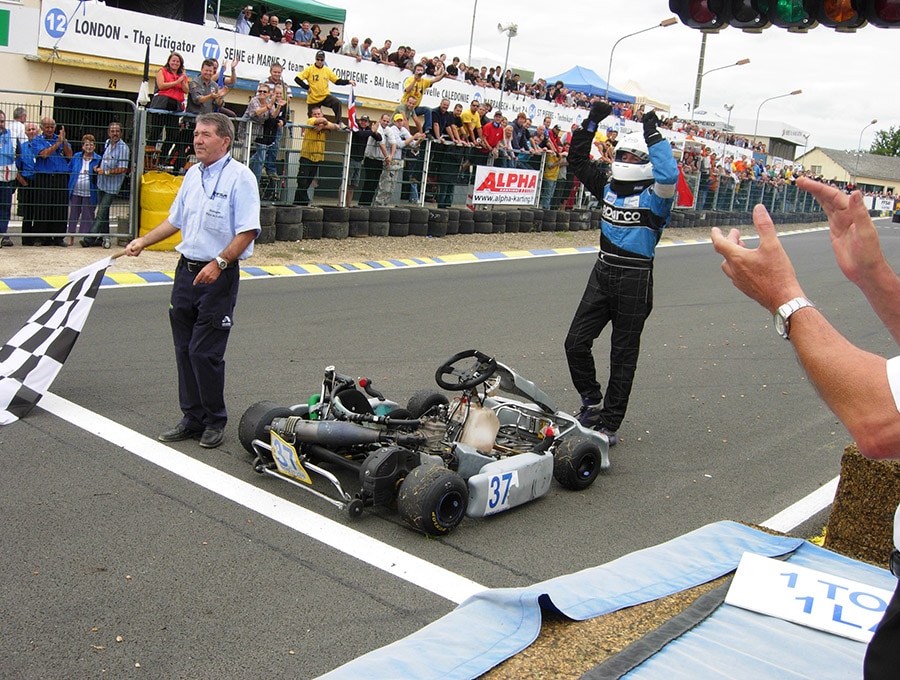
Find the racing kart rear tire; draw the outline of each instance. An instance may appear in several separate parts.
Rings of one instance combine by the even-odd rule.
[[[410,413],[412,418],[419,418],[436,406],[447,405],[449,401],[446,395],[431,389],[426,388],[418,391],[411,396],[407,404],[407,409]]]
[[[239,425],[239,439],[244,448],[252,455],[258,455],[252,446],[252,440],[257,439],[268,441],[268,437],[265,428],[276,418],[294,415],[291,410],[272,401],[264,400],[251,405],[242,415]]]
[[[571,490],[583,490],[590,486],[595,480],[601,469],[601,452],[598,445],[584,437],[566,437],[557,447],[554,453],[554,477],[561,486]]]
[[[464,517],[468,501],[468,489],[465,481],[455,472],[440,465],[425,464],[411,470],[401,484],[397,500],[398,511],[402,519],[412,527],[428,535],[437,536],[446,535],[456,527]]]

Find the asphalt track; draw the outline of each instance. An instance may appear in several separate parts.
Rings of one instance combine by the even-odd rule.
[[[419,537],[387,509],[367,513],[357,522],[311,495],[254,473],[235,433],[242,410],[260,398],[295,404],[316,391],[323,367],[333,363],[343,373],[370,377],[385,394],[401,402],[421,387],[432,387],[434,370],[447,356],[472,346],[494,354],[537,383],[561,406],[574,408],[561,342],[592,262],[591,254],[311,277],[288,277],[243,281],[228,357],[230,422],[223,448],[206,452],[190,441],[164,447],[153,438],[178,418],[167,316],[168,285],[101,290],[87,326],[48,398],[25,420],[0,429],[0,506],[3,516],[0,599],[5,616],[0,658],[4,677],[117,677],[136,672],[171,678],[313,677],[420,628],[478,589],[521,586],[593,566],[720,519],[760,523],[772,518],[786,528],[812,512],[794,509],[786,520],[777,514],[825,486],[811,510],[820,508],[849,437],[815,394],[765,312],[739,294],[721,273],[718,258],[708,244],[659,250],[655,276],[655,308],[645,332],[636,386],[610,471],[585,492],[571,493],[554,485],[546,498],[487,520],[466,520],[451,536],[438,540]],[[807,293],[853,342],[888,357],[897,349],[858,291],[837,271],[825,231],[784,238]],[[1,295],[0,337],[10,337],[48,294]],[[889,260],[900,258],[900,231],[885,223],[880,231]],[[608,345],[608,332],[597,344],[599,365]]]

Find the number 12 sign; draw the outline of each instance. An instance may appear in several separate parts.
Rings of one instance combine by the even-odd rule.
[[[725,600],[729,604],[863,642],[868,643],[893,595],[890,591],[786,562],[749,553],[744,553]]]

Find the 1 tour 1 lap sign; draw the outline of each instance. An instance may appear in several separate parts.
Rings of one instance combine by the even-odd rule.
[[[533,170],[493,167],[489,166],[477,166],[475,180],[474,204],[534,205],[538,185],[539,171]]]

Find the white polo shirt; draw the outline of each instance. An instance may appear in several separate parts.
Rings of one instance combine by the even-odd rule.
[[[200,164],[194,165],[188,171],[170,210],[169,221],[182,232],[182,241],[176,248],[186,259],[206,262],[215,259],[232,241],[237,234],[253,230],[258,235],[260,231],[260,201],[256,178],[249,168],[227,154],[222,158],[207,167]],[[252,255],[254,244],[252,241],[237,259],[243,260]]]

